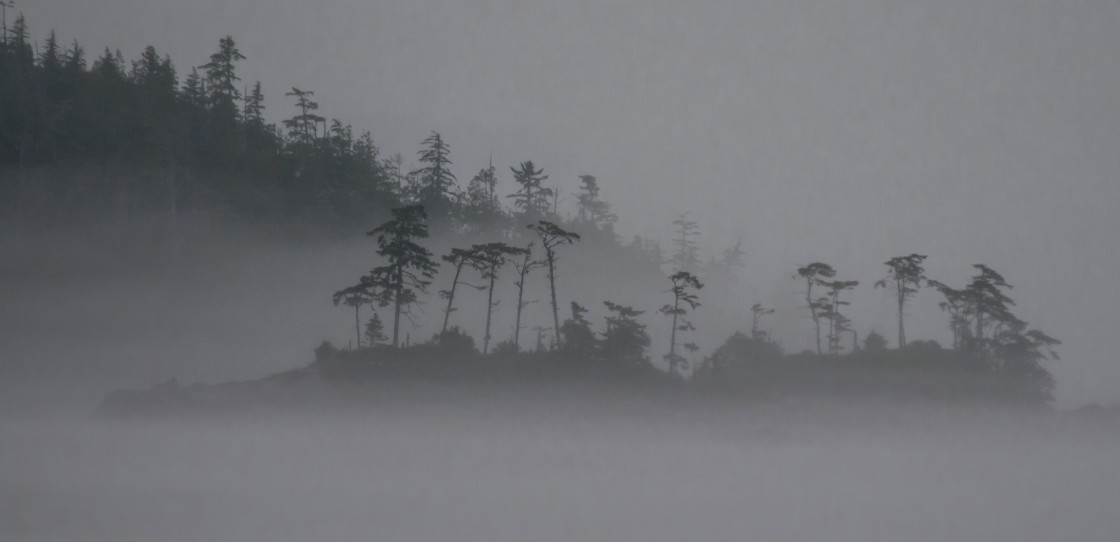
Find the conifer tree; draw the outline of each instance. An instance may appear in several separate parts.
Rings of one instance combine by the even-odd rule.
[[[677,369],[683,365],[684,358],[678,355],[676,349],[678,331],[690,331],[695,329],[691,323],[685,318],[690,310],[694,310],[701,305],[695,292],[704,288],[696,276],[684,271],[679,271],[669,277],[672,284],[670,291],[675,299],[672,305],[666,304],[660,309],[661,313],[672,317],[672,323],[669,352],[665,357],[669,365],[669,373],[676,375],[680,374]]]
[[[822,353],[820,341],[820,310],[823,306],[824,302],[818,299],[816,301],[812,296],[812,287],[825,278],[831,278],[835,276],[836,272],[830,265],[819,262],[815,262],[798,269],[796,277],[803,278],[806,282],[805,298],[815,327],[816,349],[818,355]]]
[[[562,345],[559,333],[559,323],[555,281],[555,265],[558,260],[556,250],[560,245],[571,244],[580,239],[580,235],[565,230],[552,222],[542,220],[535,224],[531,224],[527,227],[536,233],[545,252],[545,261],[548,267],[548,275],[550,287],[551,303],[554,324],[553,328],[557,347]]]
[[[923,263],[927,256],[914,253],[907,256],[894,257],[884,263],[888,268],[887,277],[876,282],[875,288],[891,286],[895,291],[897,308],[898,334],[898,347],[903,348],[906,344],[904,321],[905,306],[908,299],[914,296],[921,286],[922,282],[926,280]]]

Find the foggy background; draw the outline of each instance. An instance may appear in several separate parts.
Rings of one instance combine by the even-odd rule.
[[[883,273],[886,258],[913,252],[929,254],[928,275],[958,287],[983,262],[1006,275],[1023,319],[1063,341],[1061,362],[1051,363],[1059,405],[1120,402],[1120,339],[1114,331],[1114,309],[1120,297],[1110,273],[1120,253],[1120,219],[1111,209],[1120,199],[1120,99],[1117,95],[1120,7],[1111,2],[847,2],[842,5],[809,1],[717,2],[363,2],[73,1],[17,2],[38,41],[53,27],[63,44],[77,38],[92,58],[108,45],[132,59],[149,43],[172,57],[181,78],[216,49],[218,39],[230,33],[248,59],[238,67],[244,83],[262,82],[272,122],[295,112],[284,93],[293,86],[315,91],[322,113],[370,130],[385,155],[400,152],[411,166],[421,138],[438,129],[449,143],[460,183],[485,166],[491,151],[507,194],[512,184],[508,166],[530,158],[545,170],[573,204],[578,174],[595,174],[619,217],[618,231],[626,238],[638,232],[667,241],[675,213],[688,211],[701,227],[705,255],[715,255],[742,236],[746,259],[740,328],[749,325],[747,307],[756,300],[785,312],[773,331],[789,352],[809,346],[810,323],[793,312],[799,285],[789,277],[799,265],[820,260],[836,266],[839,278],[860,280],[849,312],[862,337],[872,328],[894,341],[891,294],[870,287]],[[103,282],[32,283],[38,290],[7,284],[30,296],[43,296],[42,313],[66,306],[75,317],[126,335],[137,329],[105,318],[107,305],[147,324],[173,360],[131,354],[104,329],[88,332],[107,344],[100,353],[140,380],[176,375],[212,381],[300,365],[322,337],[343,343],[349,335],[348,310],[330,307],[327,296],[375,263],[370,245],[367,263],[332,263],[349,249],[319,248],[312,257],[264,248],[229,249],[227,267],[219,267],[193,291],[188,284],[130,283],[110,272]],[[53,333],[50,318],[8,308],[4,356],[30,363],[51,353],[37,332]],[[910,308],[909,338],[948,341],[948,329],[933,292],[922,292]],[[274,327],[256,327],[248,315],[263,315]],[[160,298],[189,301],[156,311]],[[147,294],[153,308],[135,314]],[[662,322],[647,313],[651,333]],[[664,347],[655,342],[649,353],[658,358]],[[72,339],[56,329],[60,345]]]

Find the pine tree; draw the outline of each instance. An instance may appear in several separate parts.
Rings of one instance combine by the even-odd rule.
[[[836,272],[830,265],[819,262],[815,262],[806,266],[799,268],[795,277],[803,278],[806,282],[805,298],[815,327],[816,346],[816,350],[818,354],[822,353],[820,341],[820,316],[819,311],[826,302],[819,299],[815,300],[812,296],[812,290],[813,286],[818,284],[823,278],[831,278],[835,276]]]
[[[674,241],[676,251],[672,258],[667,262],[675,272],[682,271],[693,273],[697,271],[700,263],[698,247],[696,242],[693,238],[699,235],[699,227],[697,223],[688,219],[686,213],[680,215],[671,223],[678,229]]]
[[[695,292],[704,288],[696,276],[684,271],[679,271],[669,277],[672,285],[670,291],[673,295],[674,301],[673,305],[666,304],[660,309],[661,313],[672,317],[672,323],[669,352],[665,357],[669,365],[669,373],[679,375],[678,368],[683,366],[684,358],[678,355],[676,349],[678,331],[691,331],[695,329],[691,323],[685,318],[690,310],[694,310],[701,305]]]
[[[548,179],[548,175],[543,175],[543,169],[536,169],[532,161],[525,161],[520,164],[520,169],[510,168],[513,173],[515,182],[519,185],[518,191],[508,197],[514,200],[514,208],[529,220],[538,220],[548,215],[550,204],[550,199],[554,197],[556,191],[552,188],[543,186],[543,182]]]
[[[551,304],[554,323],[553,329],[557,346],[562,345],[559,333],[559,323],[555,281],[555,265],[558,259],[556,250],[560,245],[571,244],[580,239],[579,235],[573,232],[568,232],[552,222],[542,220],[535,224],[531,224],[527,227],[537,234],[545,251],[551,297]]]
[[[909,298],[913,297],[926,279],[924,272],[923,262],[928,256],[914,253],[908,256],[894,257],[883,264],[889,268],[887,277],[876,282],[875,288],[893,286],[896,296],[898,328],[898,347],[903,348],[906,344],[904,321],[905,304]]]
[[[475,267],[481,274],[483,279],[488,281],[488,295],[482,353],[486,355],[491,338],[491,328],[492,312],[496,305],[494,298],[495,284],[500,270],[507,262],[509,258],[520,255],[524,255],[527,261],[531,251],[527,248],[515,247],[499,242],[475,245],[471,249],[475,256],[472,262]],[[520,327],[520,308],[519,306],[517,326]],[[519,305],[521,301],[520,293],[523,289],[519,284]],[[523,272],[519,278],[522,284],[525,277]],[[519,270],[525,268],[519,266]]]

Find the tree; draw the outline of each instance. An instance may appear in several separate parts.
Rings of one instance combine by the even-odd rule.
[[[488,168],[480,170],[468,183],[465,216],[468,223],[474,226],[476,230],[482,230],[492,226],[502,218],[502,210],[496,194],[496,187],[497,183],[496,170],[492,164]]]
[[[409,173],[417,177],[421,184],[417,200],[432,210],[435,216],[445,216],[452,211],[453,195],[456,183],[456,178],[448,168],[452,163],[449,157],[449,147],[438,132],[434,131],[422,142],[422,148],[418,153],[419,162],[425,165]]]
[[[368,344],[372,346],[380,344],[386,340],[387,338],[384,333],[383,324],[376,312],[374,312],[372,317],[367,322],[365,329],[365,336]]]
[[[468,249],[452,248],[450,253],[441,257],[446,262],[454,266],[455,270],[452,284],[449,289],[440,291],[440,296],[447,299],[447,303],[441,334],[446,333],[451,312],[454,310],[453,303],[457,287],[460,282],[461,271],[466,264],[474,265],[478,256],[473,249]]]
[[[530,302],[524,301],[525,282],[528,275],[533,269],[545,266],[545,262],[540,260],[534,260],[532,257],[532,250],[533,244],[531,241],[524,250],[522,261],[514,261],[513,264],[518,275],[518,279],[515,283],[518,290],[513,342],[514,350],[519,351],[520,344],[519,341],[521,326],[522,311]]]
[[[292,86],[291,92],[285,93],[285,96],[296,96],[296,107],[300,110],[300,114],[282,122],[289,130],[289,135],[294,141],[308,145],[313,144],[317,134],[317,127],[319,123],[325,123],[325,118],[312,112],[319,108],[319,104],[311,99],[314,95],[314,91],[305,91]]]
[[[579,235],[573,232],[568,232],[552,222],[542,220],[535,224],[530,224],[526,226],[537,234],[545,251],[551,297],[551,303],[556,341],[558,346],[562,344],[559,334],[559,324],[555,282],[555,265],[558,259],[555,251],[560,245],[571,244],[580,239]]]
[[[570,304],[571,312],[571,317],[564,322],[560,329],[563,338],[562,349],[576,359],[582,361],[586,361],[593,357],[595,349],[596,340],[589,323],[583,316],[588,310],[573,300]]]
[[[235,63],[246,58],[237,48],[232,36],[227,36],[219,40],[219,51],[210,56],[210,62],[202,66],[205,71],[205,80],[210,93],[209,97],[211,106],[220,111],[231,119],[235,118],[237,114],[235,103],[241,96],[236,84],[240,79],[236,74]]]
[[[336,307],[341,303],[354,308],[354,318],[356,338],[356,345],[359,349],[362,344],[361,339],[360,320],[359,311],[361,306],[372,301],[373,301],[372,286],[370,277],[361,277],[358,284],[345,288],[334,293],[333,297],[333,301]]]
[[[494,295],[494,289],[499,271],[507,262],[508,258],[525,254],[527,262],[530,252],[529,248],[514,247],[500,242],[495,242],[479,245],[474,245],[471,249],[475,256],[471,263],[481,274],[483,279],[489,281],[488,288],[488,297],[482,353],[487,353],[491,335],[491,316],[495,306]],[[520,311],[521,293],[523,289],[519,282],[519,289],[518,328],[520,325]],[[519,279],[524,282],[524,273]]]
[[[697,271],[700,263],[697,244],[693,237],[699,236],[699,227],[695,221],[688,220],[686,213],[680,215],[671,223],[678,229],[674,243],[676,251],[669,263],[674,271],[682,271],[693,272]]]
[[[886,350],[887,343],[885,338],[879,333],[873,330],[864,338],[864,349],[868,352],[880,352]]]
[[[751,306],[752,320],[750,339],[757,341],[768,341],[769,337],[767,332],[763,331],[758,327],[762,316],[773,314],[776,310],[772,308],[764,308],[760,303],[756,303]]]
[[[552,188],[543,186],[543,182],[549,178],[541,169],[536,169],[532,161],[525,161],[520,164],[520,169],[510,168],[513,173],[515,182],[521,187],[516,193],[506,196],[514,200],[514,207],[524,216],[531,220],[546,217],[550,206],[549,200],[556,194]]]
[[[859,285],[859,281],[838,281],[821,281],[820,285],[828,289],[827,306],[821,315],[829,320],[828,348],[830,354],[838,354],[841,348],[840,343],[841,334],[847,331],[853,331],[847,326],[851,321],[840,312],[840,308],[844,305],[849,305],[850,302],[840,300],[840,296],[844,291],[852,289]],[[853,351],[858,344],[857,340],[853,345]]]
[[[264,96],[261,87],[261,83],[257,81],[250,92],[245,97],[243,112],[243,117],[247,124],[258,129],[263,127]]]
[[[606,328],[600,346],[600,352],[605,361],[619,364],[625,367],[636,368],[644,366],[647,361],[644,354],[645,349],[650,343],[650,338],[646,331],[646,327],[635,319],[645,311],[636,310],[631,307],[603,301],[609,313],[606,319]]]
[[[690,309],[694,310],[699,306],[698,297],[694,292],[703,288],[703,284],[699,282],[696,276],[684,271],[679,271],[669,277],[672,284],[670,291],[673,295],[674,301],[673,305],[666,304],[660,309],[661,313],[672,317],[672,323],[669,352],[665,358],[669,364],[669,373],[678,374],[677,367],[681,365],[684,359],[676,353],[676,337],[677,331],[690,331],[695,329],[691,323],[684,318]],[[688,305],[687,309],[681,305]]]
[[[939,302],[939,308],[944,312],[948,313],[950,318],[949,327],[953,337],[953,350],[960,350],[971,340],[969,325],[971,320],[971,312],[966,291],[955,289],[945,284],[935,280],[929,280],[927,284],[935,289],[943,295],[945,301]]]
[[[617,216],[611,212],[610,204],[599,199],[600,188],[595,177],[591,175],[581,175],[580,193],[577,197],[577,203],[578,221],[595,229],[605,229],[613,232],[613,226],[617,221]]]
[[[394,347],[399,346],[399,330],[402,311],[419,302],[417,292],[425,293],[434,276],[438,263],[432,260],[432,253],[414,241],[428,236],[427,215],[421,204],[392,209],[393,219],[369,231],[367,235],[375,237],[378,245],[377,254],[388,259],[388,264],[373,269],[367,277],[371,295],[381,307],[394,306],[394,315],[392,343]]]
[[[822,300],[813,300],[812,293],[812,289],[814,285],[819,283],[821,279],[834,277],[836,272],[830,265],[819,262],[814,262],[798,269],[796,277],[798,276],[806,280],[805,298],[815,327],[816,347],[817,353],[821,355],[820,334],[820,316],[818,311],[822,306]]]
[[[875,288],[890,286],[894,288],[896,297],[898,326],[898,348],[903,348],[906,344],[904,321],[905,304],[909,298],[913,297],[926,279],[924,272],[923,262],[928,256],[914,253],[907,256],[894,257],[884,263],[888,268],[887,277],[876,282]]]

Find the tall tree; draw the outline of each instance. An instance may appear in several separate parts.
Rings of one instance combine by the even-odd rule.
[[[892,287],[895,291],[897,309],[898,331],[898,347],[903,348],[906,344],[904,321],[905,306],[908,299],[913,297],[926,279],[923,263],[927,256],[914,253],[907,256],[894,257],[884,263],[888,268],[887,276],[875,283],[875,287]]]
[[[285,96],[296,96],[296,106],[301,113],[282,122],[289,130],[289,136],[295,141],[305,144],[313,144],[316,137],[318,123],[325,123],[325,118],[314,113],[319,108],[319,104],[312,99],[314,95],[314,91],[305,91],[292,86],[291,92],[285,93]]]
[[[520,169],[510,168],[513,173],[515,182],[519,185],[518,191],[506,197],[514,199],[514,206],[522,215],[530,220],[539,219],[547,216],[550,205],[549,201],[555,194],[554,188],[543,186],[544,181],[548,179],[548,175],[543,175],[543,169],[536,169],[532,161],[525,161],[520,164]]]
[[[439,132],[433,131],[422,143],[422,147],[418,154],[418,159],[422,166],[410,173],[418,178],[421,184],[418,196],[418,201],[432,210],[434,216],[448,216],[453,210],[456,183],[456,179],[449,168],[452,164],[449,155],[449,148]]]
[[[417,292],[424,293],[434,277],[438,262],[433,261],[431,251],[417,244],[416,240],[428,237],[427,215],[422,205],[412,205],[392,210],[393,219],[384,223],[366,234],[376,238],[378,246],[377,254],[387,259],[388,263],[373,269],[368,276],[369,290],[381,307],[394,306],[394,315],[392,343],[394,347],[399,346],[399,332],[402,309],[406,310],[419,301]]]
[[[515,283],[518,290],[514,331],[514,346],[519,352],[520,344],[519,339],[522,326],[521,321],[523,309],[531,302],[524,301],[524,294],[527,276],[534,269],[545,266],[545,261],[533,259],[532,250],[534,243],[530,242],[524,250],[521,261],[514,261],[513,264],[518,275],[518,279]]]
[[[468,182],[466,206],[464,212],[466,220],[476,231],[481,231],[494,226],[502,217],[502,210],[496,194],[497,179],[496,174],[496,168],[491,164],[488,168],[482,169]]]
[[[590,323],[584,316],[588,310],[573,300],[570,304],[571,317],[562,324],[560,331],[564,339],[562,348],[570,356],[576,360],[586,362],[594,356],[596,344],[595,336],[590,327]]]
[[[829,320],[828,349],[830,354],[838,354],[841,348],[840,341],[842,333],[852,330],[849,326],[850,320],[841,313],[841,307],[851,303],[840,299],[841,294],[845,291],[855,288],[860,283],[857,281],[821,281],[820,285],[827,288],[827,306],[821,315]],[[853,343],[853,350],[858,342]]]
[[[481,274],[483,279],[488,281],[488,297],[482,353],[486,355],[491,338],[491,330],[492,312],[495,307],[494,294],[495,284],[500,270],[508,261],[512,257],[524,255],[528,261],[530,249],[511,246],[500,242],[472,246],[472,251],[476,256],[471,262]],[[519,283],[519,290],[518,327],[520,318],[520,294],[523,289]],[[519,279],[524,282],[524,273]]]
[[[660,313],[672,316],[672,323],[669,354],[665,357],[669,364],[669,373],[678,375],[678,367],[685,359],[676,353],[676,344],[677,331],[690,331],[694,329],[693,325],[685,318],[690,310],[694,310],[701,305],[695,292],[704,288],[696,276],[684,271],[679,271],[669,277],[672,285],[670,291],[673,295],[674,301],[672,305],[666,304],[660,309]]]
[[[477,261],[478,255],[473,248],[469,249],[452,248],[450,253],[442,256],[442,260],[453,266],[455,270],[452,283],[449,289],[440,291],[440,296],[447,299],[447,303],[443,323],[441,330],[441,335],[446,333],[451,312],[455,310],[453,304],[457,287],[461,283],[460,279],[461,273],[464,266],[473,266]]]
[[[362,305],[369,303],[373,300],[372,286],[370,277],[362,276],[358,284],[345,288],[334,293],[333,297],[333,301],[336,306],[343,304],[354,308],[354,318],[356,338],[356,346],[360,349],[362,345],[359,310]]]
[[[697,272],[700,264],[698,245],[694,238],[699,235],[699,227],[697,223],[688,219],[687,213],[683,213],[671,223],[676,227],[677,232],[673,243],[675,247],[675,253],[668,262],[674,271],[684,271],[692,273]]]
[[[820,262],[814,262],[798,269],[795,277],[798,276],[806,281],[805,299],[811,315],[814,324],[815,330],[816,349],[818,354],[822,353],[820,341],[820,316],[819,312],[822,307],[822,301],[814,299],[812,295],[812,287],[824,279],[835,277],[836,272],[830,265]]]
[[[230,118],[235,118],[237,114],[236,102],[240,99],[241,95],[237,88],[237,83],[240,79],[236,73],[236,63],[246,58],[238,49],[232,37],[227,35],[219,40],[219,50],[210,56],[210,62],[202,66],[204,70],[211,106]]]
[[[556,251],[559,246],[566,244],[571,244],[580,239],[580,235],[565,230],[552,222],[542,220],[535,224],[529,224],[527,227],[535,232],[540,240],[542,247],[545,251],[545,260],[547,264],[551,298],[551,304],[554,323],[553,329],[555,334],[557,347],[562,345],[559,333],[559,323],[555,281],[555,265],[558,260]]]

